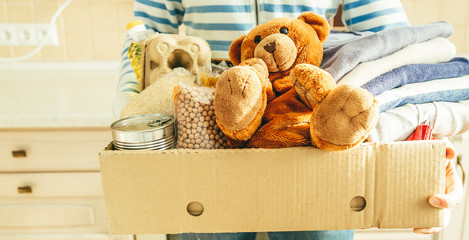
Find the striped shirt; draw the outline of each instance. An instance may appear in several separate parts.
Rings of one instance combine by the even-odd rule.
[[[222,0],[136,0],[134,6],[134,14],[135,18],[143,21],[149,30],[162,33],[177,33],[181,24],[185,24],[187,35],[200,37],[206,40],[210,45],[213,58],[228,58],[228,49],[232,41],[248,32],[257,25],[277,17],[298,17],[303,11],[311,11],[324,17],[329,20],[334,16],[340,4],[343,6],[342,21],[347,28],[352,31],[379,31],[385,29],[410,25],[401,3],[399,0],[287,0],[238,0],[234,1]],[[137,81],[127,57],[128,48],[131,39],[127,37],[124,44],[120,69],[120,77],[118,87],[118,94],[128,94],[121,99],[117,99],[114,109],[115,114],[119,113],[122,106],[138,92]]]

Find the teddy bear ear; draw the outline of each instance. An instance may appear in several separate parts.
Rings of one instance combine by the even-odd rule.
[[[232,42],[229,48],[229,57],[233,65],[239,65],[241,61],[241,45],[245,37],[245,35],[242,36]]]
[[[314,12],[303,12],[298,18],[298,19],[303,21],[311,26],[316,32],[321,43],[325,43],[324,42],[329,34],[330,30],[330,28],[328,22],[323,17],[313,13]]]

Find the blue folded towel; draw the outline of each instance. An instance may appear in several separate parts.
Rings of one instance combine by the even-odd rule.
[[[362,86],[362,88],[366,89],[375,96],[380,94],[385,91],[400,87],[407,84],[422,82],[438,79],[459,77],[462,76],[469,75],[469,60],[461,57],[456,57],[445,63],[427,64],[420,64],[406,65],[375,78]]]

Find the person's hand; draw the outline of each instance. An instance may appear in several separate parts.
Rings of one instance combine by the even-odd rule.
[[[454,161],[451,160],[456,156],[454,148],[451,144],[447,144],[446,154],[447,162],[446,167],[445,190],[445,194],[435,194],[429,197],[428,201],[433,207],[440,208],[444,209],[445,213],[445,222],[444,224],[445,228],[448,224],[450,219],[450,208],[458,204],[462,201],[463,193],[463,185],[461,180],[457,174]],[[415,228],[414,231],[416,233],[431,234],[441,231],[444,227],[438,228]]]

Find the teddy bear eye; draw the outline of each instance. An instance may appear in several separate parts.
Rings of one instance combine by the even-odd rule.
[[[280,33],[285,34],[289,33],[288,32],[288,29],[286,27],[282,27],[281,29],[280,27]]]
[[[260,43],[261,39],[261,36],[256,36],[254,39],[254,41],[256,44]]]

